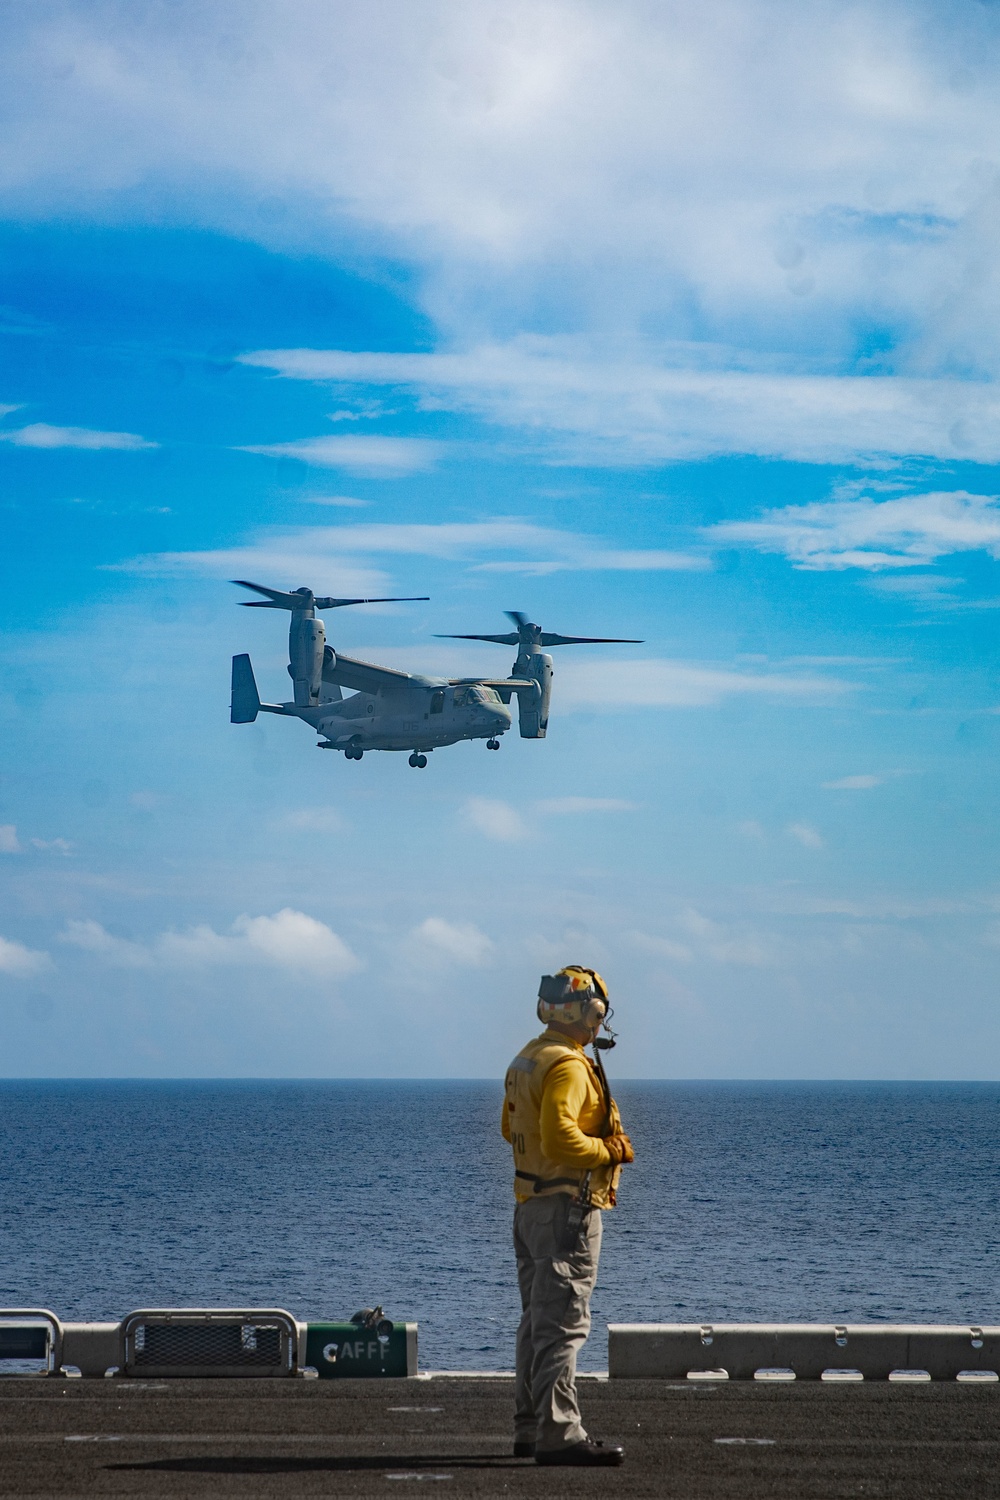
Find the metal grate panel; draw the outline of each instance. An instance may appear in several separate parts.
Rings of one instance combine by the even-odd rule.
[[[257,1366],[280,1365],[282,1357],[280,1330],[275,1325],[241,1324],[171,1324],[141,1323],[133,1329],[133,1362],[136,1366],[199,1365],[228,1365]]]
[[[134,1373],[185,1376],[280,1376],[295,1373],[298,1327],[287,1312],[272,1310],[216,1310],[170,1309],[132,1313],[121,1325],[121,1368],[125,1374]]]

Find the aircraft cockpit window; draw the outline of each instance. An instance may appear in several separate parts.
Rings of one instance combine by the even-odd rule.
[[[455,689],[454,701],[457,706],[472,704],[489,704],[498,700],[492,690],[480,685],[472,685]]]
[[[431,696],[430,713],[434,714],[438,714],[443,712],[445,696],[445,691],[442,689],[434,692]]]

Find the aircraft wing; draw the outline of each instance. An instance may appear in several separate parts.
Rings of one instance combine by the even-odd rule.
[[[338,651],[335,663],[330,666],[324,665],[322,676],[324,681],[357,691],[375,693],[402,687],[409,683],[432,685],[426,677],[418,676],[384,666],[369,663],[342,655]]]
[[[512,678],[492,679],[480,677],[478,678],[456,679],[449,680],[450,686],[483,686],[495,690],[503,703],[509,704],[514,693],[521,695],[527,695],[530,704],[541,697],[541,689],[539,683],[533,679],[522,679]]]
[[[533,679],[524,679],[510,678],[494,679],[482,677],[473,677],[461,679],[448,679],[448,686],[482,686],[501,691],[535,694],[540,692],[539,684]]]

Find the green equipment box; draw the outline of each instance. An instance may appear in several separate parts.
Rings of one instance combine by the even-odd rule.
[[[355,1378],[412,1377],[417,1375],[417,1323],[396,1323],[387,1338],[380,1340],[374,1331],[350,1322],[309,1322],[307,1326],[305,1365],[316,1369],[320,1378]]]

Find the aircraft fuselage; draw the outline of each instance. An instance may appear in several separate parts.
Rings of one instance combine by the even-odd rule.
[[[512,713],[492,688],[474,685],[452,686],[430,680],[425,684],[414,684],[377,693],[360,692],[340,701],[308,706],[287,704],[285,710],[311,724],[323,737],[323,748],[398,751],[428,751],[465,740],[497,738],[511,728]]]

